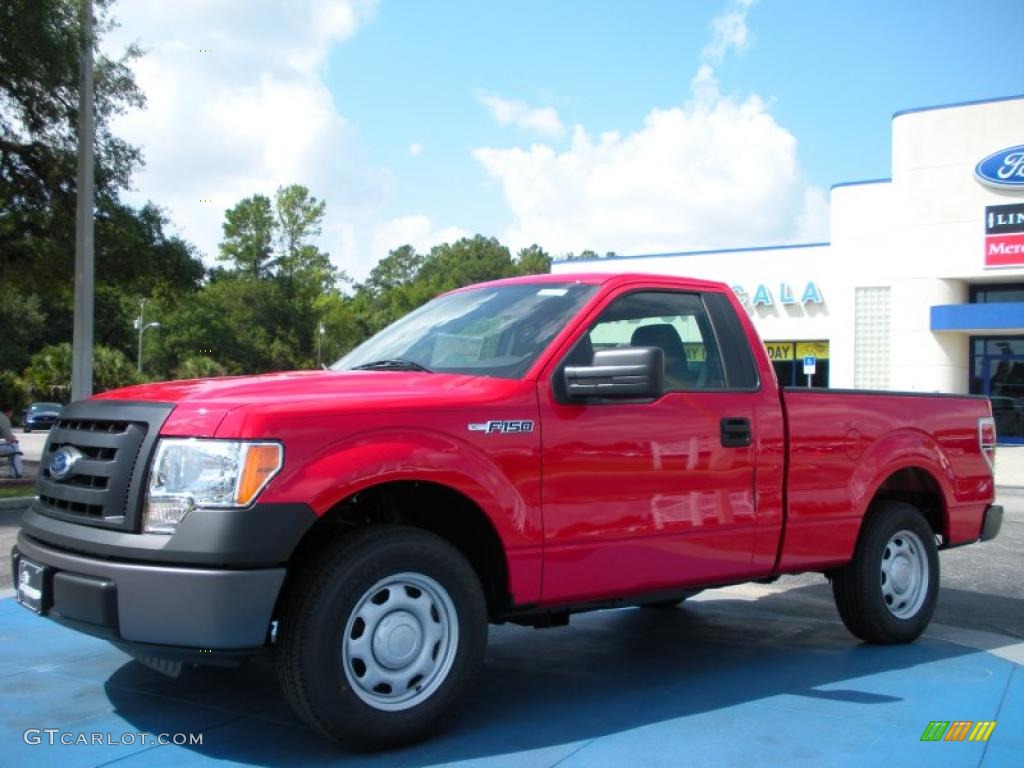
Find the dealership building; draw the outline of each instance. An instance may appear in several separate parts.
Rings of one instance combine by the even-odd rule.
[[[633,256],[555,263],[551,271],[634,271],[688,276],[727,282],[742,301],[764,341],[783,385],[985,394],[991,397],[1001,442],[1024,442],[1024,96],[901,111],[892,116],[892,178],[838,183],[831,188],[830,242]]]

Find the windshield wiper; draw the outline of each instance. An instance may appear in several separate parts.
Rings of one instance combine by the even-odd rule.
[[[432,373],[431,370],[420,364],[410,360],[399,358],[392,358],[375,361],[355,366],[350,370],[381,370],[414,371]]]

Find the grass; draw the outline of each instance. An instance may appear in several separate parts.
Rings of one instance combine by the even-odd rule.
[[[15,485],[9,484],[0,485],[0,499],[12,498],[30,496],[35,494],[34,482]]]

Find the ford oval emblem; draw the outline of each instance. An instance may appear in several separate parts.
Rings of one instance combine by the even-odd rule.
[[[73,474],[75,464],[82,458],[83,454],[77,449],[73,447],[67,446],[55,452],[51,458],[48,467],[49,473],[51,478],[58,481],[65,480]]]
[[[986,157],[978,163],[975,169],[975,175],[978,181],[985,185],[999,189],[1024,190],[1024,145],[1017,145],[996,152]]]

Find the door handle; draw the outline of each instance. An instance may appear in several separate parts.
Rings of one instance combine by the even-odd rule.
[[[746,447],[750,445],[752,438],[751,424],[749,418],[727,417],[721,419],[720,423],[721,437],[721,443],[723,447]]]

